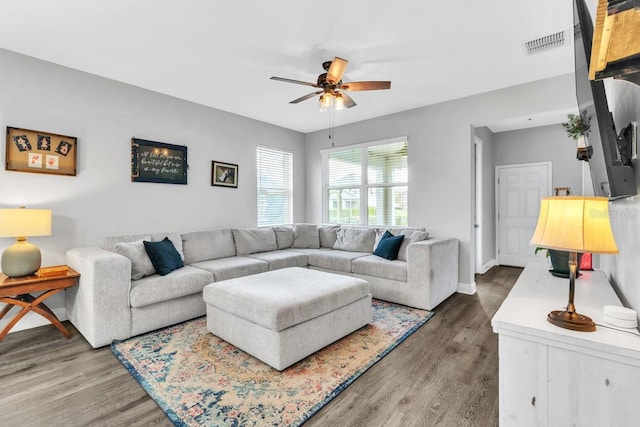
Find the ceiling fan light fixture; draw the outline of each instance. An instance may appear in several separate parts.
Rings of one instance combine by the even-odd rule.
[[[327,109],[333,106],[333,95],[330,93],[325,93],[321,95],[320,99],[321,107],[324,107],[324,109]]]
[[[325,99],[328,95],[323,93],[323,94],[320,95],[319,100],[319,110],[320,112],[324,112],[327,111],[327,103],[325,100]]]
[[[337,93],[335,96],[335,101],[334,106],[335,110],[340,110],[344,109],[345,105],[344,104],[344,99],[342,95],[343,94]]]

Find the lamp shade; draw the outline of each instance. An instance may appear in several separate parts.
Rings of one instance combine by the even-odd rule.
[[[530,244],[540,247],[579,253],[590,252],[588,253],[614,254],[618,252],[610,224],[608,207],[609,199],[602,197],[547,197],[542,199],[538,221]]]
[[[43,236],[51,235],[51,210],[41,209],[13,208],[15,209],[0,209],[0,237],[20,237]]]

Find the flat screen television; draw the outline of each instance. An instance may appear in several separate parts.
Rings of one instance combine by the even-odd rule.
[[[604,83],[600,80],[595,81],[589,80],[589,66],[592,48],[593,30],[593,22],[584,0],[574,0],[574,43],[576,91],[579,110],[590,119],[591,129],[587,136],[587,142],[593,149],[589,164],[595,195],[614,199],[637,195],[633,169],[630,165],[623,164],[617,142],[617,135],[614,122],[608,106]]]

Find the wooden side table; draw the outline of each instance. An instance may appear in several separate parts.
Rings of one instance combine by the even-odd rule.
[[[8,333],[28,312],[32,311],[44,317],[63,333],[62,334],[68,339],[72,336],[61,323],[55,314],[44,302],[49,297],[77,284],[80,274],[66,266],[53,266],[39,269],[34,275],[10,278],[0,272],[0,302],[8,304],[0,312],[0,321],[14,306],[22,308],[0,332],[0,342]],[[30,294],[39,292],[43,292],[38,297]]]

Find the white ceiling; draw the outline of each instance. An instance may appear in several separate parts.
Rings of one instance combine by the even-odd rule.
[[[223,2],[207,0],[1,0],[0,47],[69,67],[302,132],[330,128],[332,114],[336,126],[453,99],[573,72],[572,27],[572,2],[568,0],[469,0],[447,1],[423,0],[329,0],[321,1],[281,0],[239,0]],[[392,80],[391,91],[351,92],[358,106],[333,113],[319,113],[316,97],[293,106],[289,101],[311,92],[314,88],[268,80],[271,75],[313,82],[322,71],[322,62],[336,56],[351,60],[343,81]],[[523,46],[524,41],[566,30],[567,42],[563,47],[528,56]]]

